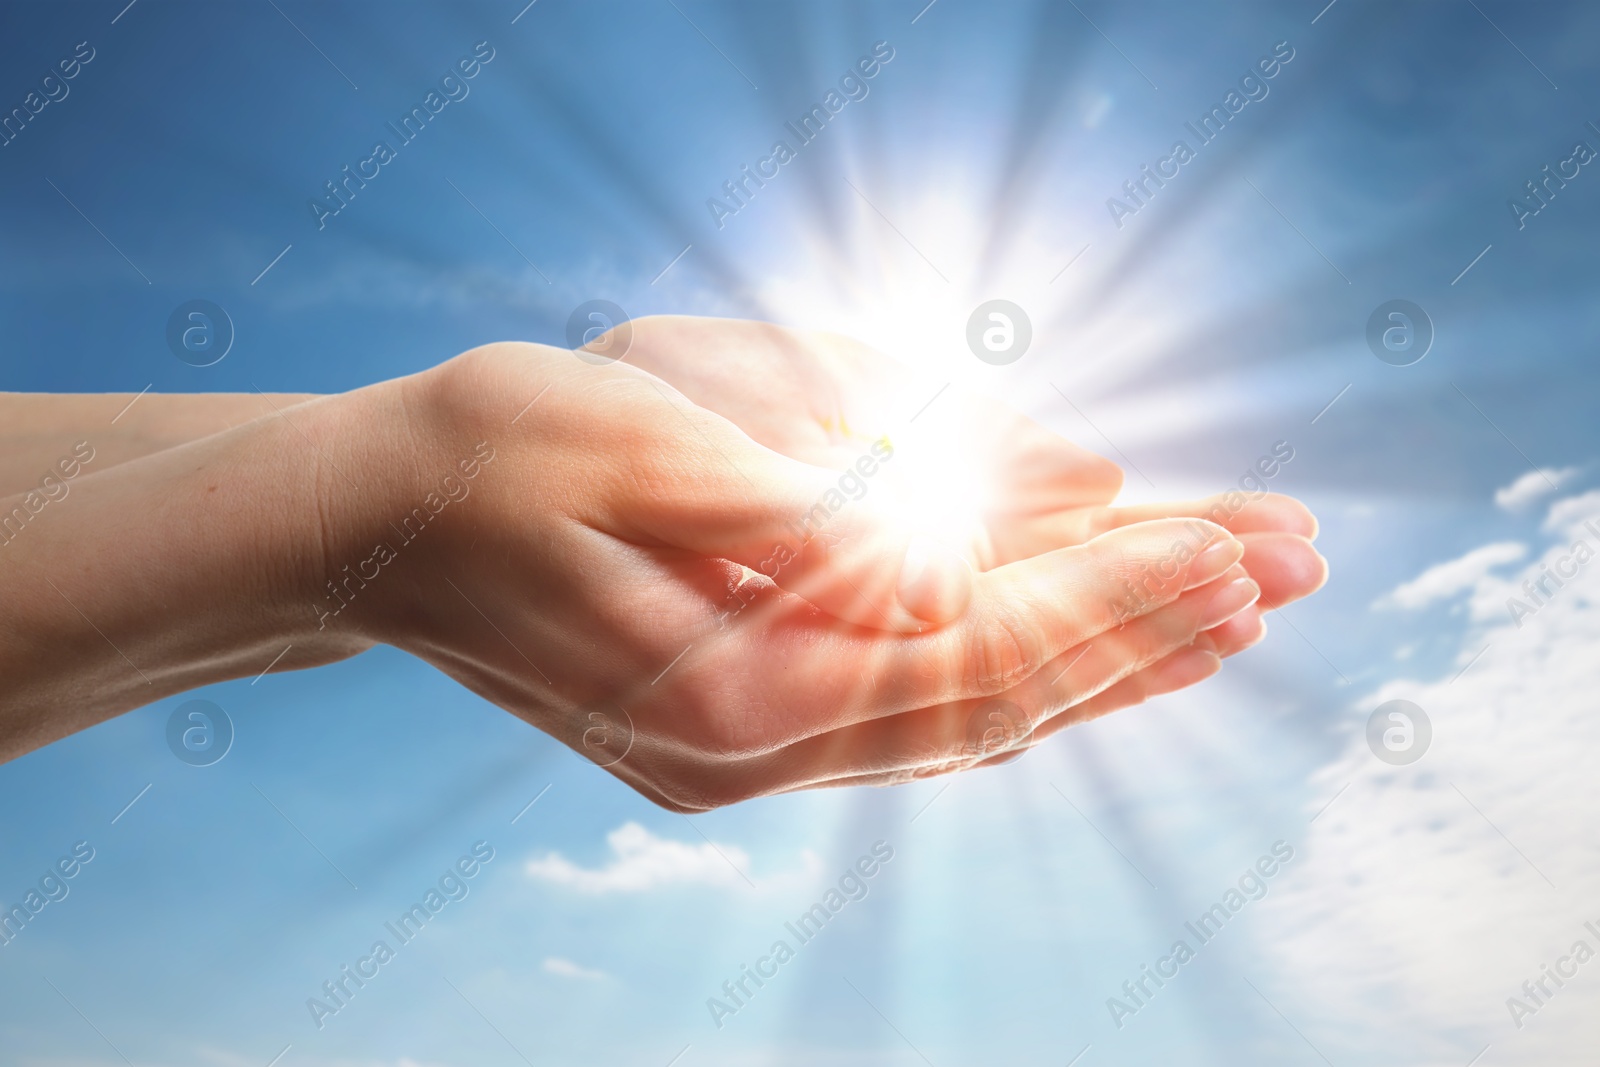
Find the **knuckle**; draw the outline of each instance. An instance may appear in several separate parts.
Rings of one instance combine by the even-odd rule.
[[[1009,689],[1037,671],[1043,659],[1044,639],[1034,626],[1010,613],[1001,612],[991,617],[978,629],[970,642],[965,674],[969,689],[983,695],[990,695]]]
[[[501,427],[506,423],[521,397],[530,367],[544,367],[543,346],[522,342],[496,342],[468,350],[418,376],[416,382],[426,410],[435,415],[441,425],[458,430],[475,430],[484,426]]]

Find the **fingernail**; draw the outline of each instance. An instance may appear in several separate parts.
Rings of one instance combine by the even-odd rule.
[[[1220,577],[1243,557],[1244,547],[1240,541],[1230,537],[1202,551],[1191,563],[1185,579],[1185,589],[1191,589]]]
[[[1251,578],[1236,579],[1224,586],[1212,596],[1200,618],[1197,629],[1203,631],[1221,625],[1255,602],[1260,597],[1260,587]]]
[[[907,544],[897,588],[898,600],[910,614],[926,622],[940,624],[951,621],[964,611],[971,594],[972,580],[970,567],[964,558],[936,540],[918,534]]]

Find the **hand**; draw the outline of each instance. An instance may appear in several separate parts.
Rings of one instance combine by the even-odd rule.
[[[354,477],[375,487],[378,501],[328,499],[329,563],[375,555],[372,543],[394,539],[384,528],[448,475],[468,487],[462,457],[479,457],[468,489],[392,559],[328,626],[352,628],[426,658],[476,692],[550,733],[665,807],[694,810],[863,774],[903,774],[929,762],[970,763],[979,758],[965,727],[972,703],[1000,694],[1045,716],[1194,641],[1196,631],[1247,609],[1256,592],[1236,566],[1244,547],[1214,525],[1163,521],[1123,526],[1081,545],[1006,564],[974,576],[970,604],[956,623],[927,633],[902,633],[847,624],[769,578],[751,578],[730,560],[749,560],[830,475],[764,449],[723,418],[684,401],[652,376],[626,365],[591,367],[564,350],[506,343],[476,350],[408,382],[402,400],[375,410],[408,412],[404,428],[390,432],[411,448],[366,445],[361,451],[408,456],[402,468],[382,459]],[[354,407],[329,436],[390,442]],[[1118,608],[1128,579],[1147,583],[1149,595],[1118,631]],[[1099,649],[1073,665],[1087,642]]]
[[[852,339],[754,322],[663,316],[633,320],[626,359],[673,383],[696,403],[726,416],[757,441],[803,462],[837,469],[849,466],[865,443],[900,429],[937,395],[917,421],[936,426],[934,434],[957,434],[981,449],[976,464],[994,477],[988,505],[959,549],[981,568],[988,568],[1087,541],[1111,529],[1157,518],[1205,517],[1226,527],[1247,547],[1243,567],[1261,589],[1261,607],[1252,606],[1143,677],[1128,679],[1082,714],[1100,714],[1202,679],[1221,667],[1215,660],[1246,649],[1266,636],[1262,614],[1311,594],[1326,581],[1327,563],[1310,545],[1317,532],[1317,521],[1300,502],[1277,494],[1223,494],[1199,500],[1120,508],[1108,507],[1123,483],[1120,469],[990,400],[947,393],[890,358]]]

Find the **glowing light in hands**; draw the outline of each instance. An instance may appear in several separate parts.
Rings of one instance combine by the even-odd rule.
[[[985,469],[982,449],[960,417],[937,417],[931,407],[953,399],[945,394],[917,418],[889,434],[895,457],[883,467],[883,497],[879,505],[896,519],[906,524],[914,533],[929,537],[979,563],[987,554],[988,538],[982,519],[993,500],[994,472]]]

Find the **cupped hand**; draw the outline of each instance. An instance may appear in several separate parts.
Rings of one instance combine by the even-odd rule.
[[[1217,526],[1188,519],[1122,524],[1079,544],[1002,564],[973,576],[970,602],[954,623],[920,633],[862,626],[837,617],[801,592],[840,561],[752,578],[771,540],[835,474],[779,454],[636,367],[590,365],[567,350],[506,343],[475,350],[414,378],[400,380],[378,408],[353,406],[346,417],[363,494],[328,493],[324,557],[337,577],[341,560],[360,557],[367,582],[327,624],[411,650],[487,698],[543,729],[664,806],[690,811],[862,774],[901,774],[934,762],[968,765],[985,754],[961,719],[965,703],[999,696],[1038,710],[1072,706],[1194,642],[1196,635],[1250,610],[1258,592],[1239,565],[1246,547]],[[419,533],[381,553],[371,547],[404,538],[414,505],[439,511]],[[851,556],[850,565],[893,569],[899,561]],[[380,447],[365,419],[394,420]]]
[[[1201,517],[1225,527],[1246,546],[1243,568],[1260,589],[1260,601],[1161,662],[1129,676],[1070,715],[1057,710],[1050,728],[1033,731],[1035,741],[1067,724],[1124,707],[1201,680],[1220,669],[1220,660],[1254,645],[1266,635],[1263,614],[1314,593],[1327,579],[1327,563],[1311,545],[1319,530],[1314,516],[1297,499],[1261,491],[1232,490],[1202,499],[1118,508],[1109,506],[1122,485],[1121,469],[988,398],[939,392],[939,385],[854,339],[754,322],[658,315],[629,322],[626,359],[666,379],[696,403],[729,418],[754,439],[781,453],[820,466],[846,467],[864,442],[906,427],[913,416],[938,422],[947,432],[963,434],[993,485],[984,510],[959,549],[980,568],[999,566],[1088,541],[1111,530],[1155,519]]]

